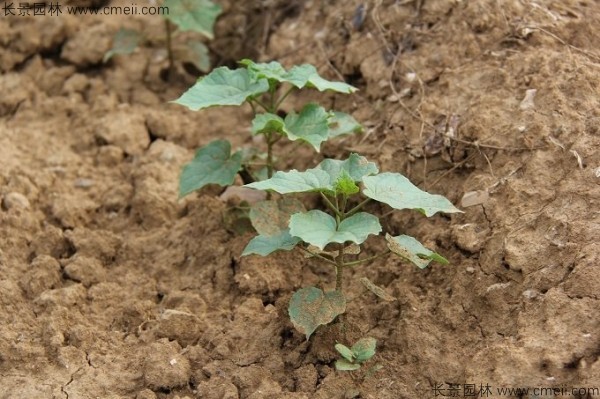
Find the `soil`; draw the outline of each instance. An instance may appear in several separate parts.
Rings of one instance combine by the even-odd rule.
[[[218,198],[221,189],[212,187],[178,201],[178,173],[197,147],[217,138],[230,139],[235,147],[248,145],[249,108],[228,108],[193,112],[168,102],[192,85],[197,75],[178,63],[176,75],[165,81],[167,59],[161,38],[162,20],[148,16],[1,16],[0,28],[0,398],[434,398],[457,383],[462,397],[467,387],[600,387],[600,29],[600,3],[593,1],[486,0],[225,2],[210,46],[214,65],[234,66],[237,59],[278,60],[287,66],[312,62],[326,78],[346,81],[361,89],[355,97],[317,93],[289,100],[290,109],[310,99],[352,114],[366,126],[366,133],[325,144],[322,154],[294,147],[296,159],[280,159],[280,168],[314,166],[323,156],[342,158],[354,150],[378,163],[381,170],[401,172],[425,190],[445,195],[465,213],[426,218],[414,212],[397,212],[384,218],[384,228],[393,233],[409,233],[447,257],[452,264],[421,270],[390,257],[353,269],[347,276],[349,340],[368,335],[378,339],[376,361],[384,368],[368,378],[333,370],[335,331],[323,327],[308,341],[292,327],[285,310],[293,290],[316,283],[331,287],[335,279],[331,269],[292,251],[265,258],[239,255],[253,233],[233,234],[221,220],[228,205]],[[149,42],[133,54],[101,63],[116,31],[122,26],[143,30]],[[366,276],[398,300],[386,303],[363,289],[359,279]],[[367,241],[368,254],[382,248],[381,238]],[[369,210],[383,214],[390,209],[373,205]],[[591,391],[570,397],[592,398]]]

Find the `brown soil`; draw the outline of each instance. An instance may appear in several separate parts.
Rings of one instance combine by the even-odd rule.
[[[345,80],[361,89],[357,96],[310,95],[312,99],[352,114],[368,127],[365,134],[327,144],[321,156],[302,149],[297,162],[282,161],[280,167],[315,165],[322,155],[340,158],[354,150],[379,163],[382,170],[402,172],[424,189],[445,195],[460,206],[464,193],[480,191],[484,198],[458,215],[425,218],[415,213],[396,212],[383,223],[390,232],[412,234],[450,259],[451,266],[435,266],[422,271],[389,257],[350,272],[346,284],[351,300],[347,314],[351,339],[369,334],[378,340],[377,362],[385,368],[366,379],[333,370],[333,338],[325,327],[307,342],[292,327],[285,313],[292,290],[311,284],[333,285],[332,269],[290,252],[267,258],[238,256],[252,234],[234,235],[225,228],[220,217],[227,206],[218,199],[219,189],[211,188],[177,201],[178,172],[197,146],[221,136],[238,146],[249,143],[247,108],[193,112],[166,102],[178,97],[196,78],[180,66],[171,84],[163,80],[166,59],[160,39],[162,22],[158,17],[96,16],[1,17],[0,31],[0,398],[432,398],[436,384],[469,384],[503,387],[600,387],[600,129],[600,3],[592,1],[469,1],[447,0],[403,1],[381,0],[362,3],[366,10],[362,23],[357,1],[255,2],[222,1],[225,11],[211,46],[215,63],[232,66],[241,57],[317,65],[324,76]],[[100,60],[120,26],[143,29],[150,40],[148,46],[103,65]],[[385,303],[363,290],[358,280],[365,275],[399,300]],[[372,253],[383,244],[372,238],[366,247]],[[529,89],[537,89],[533,102],[523,101]],[[441,136],[453,130],[453,141]]]

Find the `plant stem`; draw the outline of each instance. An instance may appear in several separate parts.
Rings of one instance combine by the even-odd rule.
[[[346,267],[354,266],[359,264],[373,260],[385,255],[389,254],[391,252],[388,248],[388,250],[378,254],[362,259],[361,259],[343,264]]]
[[[266,132],[265,135],[267,142],[267,160],[266,158],[267,174],[268,178],[271,178],[273,175],[273,155],[272,151],[274,142],[272,139],[272,132]]]
[[[270,110],[268,106],[266,105],[261,101],[257,98],[253,98],[252,101],[253,101],[261,107],[266,112],[270,112]],[[256,116],[256,111],[255,114]]]
[[[321,192],[320,193],[321,197],[322,197],[326,204],[335,214],[337,218],[341,218],[343,216],[341,212],[339,210],[330,200],[326,195]]]
[[[286,99],[288,95],[294,91],[295,87],[293,86],[291,86],[277,101],[275,105],[275,108],[278,109],[285,99]]]
[[[345,266],[344,261],[344,256],[345,244],[341,243],[339,246],[339,253],[336,259],[336,285],[335,290],[342,292],[343,290],[343,271]]]
[[[371,198],[366,198],[366,199],[353,208],[349,211],[345,213],[344,214],[345,217],[347,217],[351,216],[356,213],[366,204],[371,201]]]
[[[169,63],[168,68],[168,73],[170,79],[174,71],[174,59],[172,47],[171,30],[171,24],[169,20],[164,18],[165,22],[166,35],[167,43],[168,59]]]
[[[328,263],[333,265],[337,267],[337,263],[330,259],[323,256],[322,255],[313,253],[302,247],[298,246],[302,251],[311,256],[313,256]]]

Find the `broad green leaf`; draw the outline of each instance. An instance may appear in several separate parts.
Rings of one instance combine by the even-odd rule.
[[[194,111],[209,107],[223,105],[241,105],[249,98],[267,92],[269,88],[268,80],[264,79],[253,81],[250,77],[246,69],[241,69],[231,70],[226,67],[221,67],[215,69],[209,74],[202,78],[179,98],[172,102],[185,106]]]
[[[359,188],[354,181],[349,175],[345,170],[337,180],[334,187],[336,193],[340,193],[349,196],[357,193],[360,191]]]
[[[354,371],[360,369],[361,365],[357,363],[351,363],[344,359],[339,359],[335,361],[335,366],[338,371]]]
[[[357,361],[361,363],[368,360],[374,356],[376,348],[376,339],[370,337],[366,337],[361,339],[354,344],[351,349],[354,354]]]
[[[187,42],[185,46],[176,49],[177,57],[180,60],[188,62],[192,64],[199,70],[203,72],[209,72],[211,67],[209,51],[205,44],[196,40],[192,40]]]
[[[344,171],[356,182],[362,181],[365,176],[377,174],[379,171],[375,163],[370,162],[363,156],[353,153],[345,160],[325,159],[315,168],[321,169],[327,172],[331,176],[333,183],[337,180]]]
[[[214,24],[222,9],[219,5],[209,0],[165,0],[163,6],[168,8],[168,12],[164,17],[174,23],[182,31],[193,31],[198,32],[211,39],[214,37],[213,30]]]
[[[339,343],[335,345],[335,349],[340,353],[340,355],[350,362],[352,362],[355,356],[351,349],[342,344]]]
[[[329,114],[324,108],[315,104],[307,104],[298,115],[293,112],[287,115],[285,119],[285,127],[288,137],[291,141],[300,140],[307,142],[313,146],[317,152],[319,152],[321,143],[327,140],[329,132],[328,122]]]
[[[231,155],[231,144],[226,140],[217,140],[197,150],[195,157],[191,162],[184,166],[180,176],[179,194],[180,198],[209,184],[217,184],[223,186],[232,184],[237,173],[241,168],[241,161],[242,155],[240,151]]]
[[[289,233],[289,229],[286,229],[279,234],[270,236],[262,235],[255,236],[247,245],[242,252],[242,256],[253,254],[257,254],[262,256],[266,256],[278,250],[292,250],[300,240],[298,237],[292,237]]]
[[[284,172],[278,171],[269,179],[262,181],[251,183],[244,186],[261,190],[272,190],[281,194],[298,193],[316,191],[333,191],[330,175],[326,172],[319,169],[310,169],[304,172],[300,172],[296,170],[292,170],[288,172]]]
[[[396,298],[389,294],[382,288],[378,286],[371,282],[368,278],[364,277],[360,279],[360,281],[366,288],[378,297],[385,301],[390,302],[394,301],[397,299]]]
[[[396,209],[414,209],[419,211],[428,217],[432,216],[437,212],[443,212],[447,213],[462,212],[458,209],[447,199],[440,195],[430,194],[421,190],[410,182],[407,178],[398,173],[382,173],[375,176],[368,176],[363,179],[364,187],[363,193],[367,196],[380,202],[385,203]]]
[[[345,173],[351,177],[356,182],[360,182],[364,176],[377,173],[379,168],[373,163],[367,161],[365,157],[360,156],[356,154],[351,154],[347,160],[341,160],[325,159],[315,168],[300,172],[296,170],[292,170],[288,172],[276,172],[272,178],[262,181],[248,184],[247,187],[263,190],[272,190],[281,194],[309,192],[316,192],[335,193],[335,185],[339,178]]]
[[[410,236],[402,235],[394,237],[386,233],[386,240],[388,244],[388,248],[393,252],[403,258],[409,261],[418,267],[422,269],[428,266],[429,263],[433,260],[442,264],[449,264],[448,260],[442,256],[426,248],[416,239]]]
[[[244,59],[238,62],[246,67],[254,79],[260,79],[264,78],[281,82],[285,81],[285,77],[286,71],[279,62],[274,61],[267,63],[256,63],[248,59]]]
[[[342,93],[352,93],[358,90],[354,87],[342,82],[331,82],[321,77],[318,73],[315,67],[309,64],[302,64],[304,65],[294,66],[285,76],[285,81],[290,83],[299,88],[308,87],[315,88],[320,91],[330,90]]]
[[[259,134],[269,132],[278,132],[283,134],[287,134],[284,120],[277,115],[269,113],[263,113],[256,115],[252,122],[252,128],[251,130],[252,134]]]
[[[304,205],[298,200],[291,198],[286,198],[278,200],[269,200],[259,202],[253,205],[249,213],[250,219],[253,226],[259,234],[267,236],[278,235],[283,231],[288,230],[289,220],[291,215],[305,211]]]
[[[354,133],[359,133],[363,131],[363,127],[350,115],[346,113],[336,111],[332,111],[329,120],[329,138],[337,137],[337,136]]]
[[[378,235],[381,231],[381,226],[377,217],[373,215],[363,212],[358,213],[342,221],[336,229],[336,220],[331,216],[326,213],[319,210],[312,210],[305,213],[298,213],[291,216],[289,225],[290,229],[290,234],[300,238],[304,241],[317,247],[322,250],[328,243],[342,243],[349,241],[360,244],[366,240],[369,235],[373,234]]]
[[[307,341],[318,326],[332,322],[337,316],[345,312],[346,308],[346,301],[342,292],[338,291],[333,291],[325,293],[321,290],[315,287],[307,287],[299,290],[294,293],[289,303],[288,312],[291,320],[295,328],[302,333],[306,335]]]
[[[141,36],[137,31],[121,28],[116,34],[113,41],[113,45],[111,49],[104,55],[103,62],[105,63],[111,58],[115,55],[124,54],[131,54],[135,49],[138,45],[141,38]]]

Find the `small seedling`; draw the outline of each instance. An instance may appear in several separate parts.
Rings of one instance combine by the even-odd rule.
[[[362,131],[361,125],[350,115],[340,112],[328,111],[314,103],[306,104],[299,113],[291,112],[284,117],[279,116],[283,101],[294,91],[308,88],[324,91],[328,90],[340,93],[353,93],[355,88],[343,82],[331,82],[321,77],[314,66],[307,64],[295,66],[287,71],[279,62],[258,63],[248,60],[241,60],[239,68],[233,70],[226,67],[217,68],[201,79],[178,99],[173,102],[195,111],[214,106],[240,106],[247,103],[252,108],[254,115],[250,130],[253,136],[262,135],[266,144],[266,151],[255,149],[244,149],[231,154],[231,144],[225,140],[216,140],[197,150],[195,158],[183,168],[180,178],[180,198],[210,184],[225,186],[233,184],[236,175],[239,171],[251,181],[258,181],[272,177],[275,170],[274,144],[283,138],[308,143],[318,152],[323,142],[333,137]]]
[[[376,339],[369,337],[358,340],[351,348],[339,343],[335,345],[335,348],[342,357],[342,359],[338,359],[335,363],[336,369],[340,371],[354,371],[360,369],[362,365],[373,357],[376,352]],[[370,368],[366,373],[371,374],[381,368],[381,365],[377,364]]]
[[[360,258],[361,247],[370,235],[378,235],[383,231],[378,217],[362,210],[368,202],[374,200],[388,205],[395,209],[414,209],[428,217],[438,212],[452,213],[459,212],[446,197],[423,192],[400,173],[379,173],[378,166],[357,154],[352,154],[345,160],[324,159],[317,167],[303,171],[277,172],[267,180],[246,184],[251,188],[271,191],[284,195],[284,199],[265,201],[257,204],[250,213],[250,220],[259,235],[253,238],[244,249],[242,256],[254,254],[266,256],[276,251],[298,249],[310,257],[314,257],[334,267],[336,272],[335,290],[324,291],[316,287],[303,288],[294,293],[289,303],[288,312],[294,327],[309,338],[319,326],[331,323],[346,310],[346,298],[343,292],[343,275],[344,270],[388,254],[393,253],[420,268],[425,268],[432,260],[445,265],[449,263],[443,256],[426,248],[413,237],[406,235],[393,236],[386,233],[387,250],[371,256]],[[319,194],[329,210],[329,214],[318,209],[306,211],[302,203],[287,195],[310,192]],[[369,282],[364,285],[380,297],[386,293],[380,288]],[[356,201],[361,192],[367,199]]]
[[[162,15],[164,19],[165,31],[165,39],[169,63],[168,70],[170,75],[173,71],[175,55],[192,64],[201,71],[208,72],[210,68],[209,50],[203,42],[192,39],[183,45],[173,46],[173,24],[177,27],[179,31],[192,31],[197,32],[210,39],[214,38],[213,29],[216,20],[222,10],[220,6],[209,0],[165,0],[160,9],[166,11]],[[122,28],[117,33],[113,41],[113,47],[104,56],[105,63],[115,55],[132,53],[142,40],[142,36],[138,31]]]

